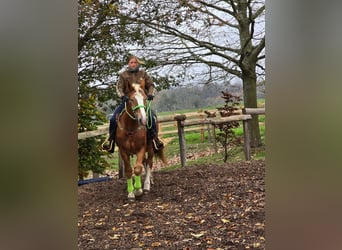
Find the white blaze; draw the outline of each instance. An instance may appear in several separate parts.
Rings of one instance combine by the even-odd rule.
[[[139,107],[140,106],[139,110],[140,112],[141,118],[140,116],[141,122],[144,125],[146,125],[146,114],[144,106],[144,102],[143,97],[138,91],[136,97]]]

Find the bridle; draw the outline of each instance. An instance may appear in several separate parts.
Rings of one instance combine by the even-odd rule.
[[[125,109],[124,109],[127,114],[131,119],[135,120],[137,119],[136,117],[136,113],[135,111],[140,108],[144,108],[145,110],[145,105],[141,105],[141,103],[139,106],[139,104],[131,108],[133,112],[133,115],[129,113],[128,109],[127,108],[127,102],[129,101],[133,101],[130,99],[126,101],[125,104]]]
[[[128,130],[123,127],[120,122],[120,116],[125,112],[128,116],[131,119],[135,121],[137,120],[136,114],[136,110],[140,109],[138,108],[144,108],[145,110],[146,106],[143,104],[139,104],[139,101],[137,105],[133,106],[128,106],[128,102],[134,103],[133,102],[135,101],[131,98],[129,98],[125,103],[125,107],[121,114],[117,117],[117,124],[120,129],[126,132],[127,135],[132,135],[139,131],[140,130],[145,127],[145,126],[138,123],[138,127],[135,129],[131,131]],[[136,93],[135,93],[134,96],[138,94]],[[131,110],[133,113],[133,114],[130,112]],[[138,99],[135,96],[136,100]]]

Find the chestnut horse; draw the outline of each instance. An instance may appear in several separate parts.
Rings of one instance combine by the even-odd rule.
[[[116,143],[119,149],[120,154],[124,164],[124,169],[127,182],[128,199],[133,200],[137,197],[143,195],[143,188],[145,193],[149,192],[152,179],[151,171],[153,166],[153,158],[155,154],[162,162],[166,164],[166,158],[165,160],[163,149],[156,152],[153,149],[152,140],[147,140],[147,129],[146,127],[147,123],[146,102],[147,104],[146,94],[139,84],[132,84],[133,89],[128,95],[128,99],[125,104],[125,110],[117,117]],[[133,178],[133,173],[130,161],[130,157],[136,154],[136,161],[134,167],[134,181]],[[143,166],[145,169],[145,176],[144,187],[142,187],[141,178],[142,170]]]

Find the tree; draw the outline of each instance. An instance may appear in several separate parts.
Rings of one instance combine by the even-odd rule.
[[[84,179],[88,174],[89,169],[95,173],[102,173],[107,166],[108,166],[105,160],[101,157],[103,154],[99,149],[99,141],[94,137],[78,140],[78,173],[79,179]],[[83,98],[79,98],[78,115],[78,132],[81,132],[93,130],[97,128],[96,121],[104,121],[105,119],[104,114],[100,112],[95,108],[96,105],[95,100],[96,100],[94,95],[88,95],[87,99],[83,94]]]
[[[150,33],[155,35],[148,38],[149,49],[145,47],[145,52],[153,61],[157,62],[155,69],[162,74],[173,74],[174,78],[197,83],[227,82],[236,77],[242,80],[243,86],[243,99],[245,107],[257,108],[257,93],[256,89],[257,77],[264,74],[265,44],[264,16],[265,10],[265,2],[256,0],[211,0],[207,1],[197,0],[181,0],[170,2],[155,0],[138,0],[134,3],[130,2],[121,6],[129,20],[150,29]],[[261,146],[261,140],[257,115],[253,117],[249,131],[251,140],[251,147]]]
[[[234,121],[223,124],[221,124],[217,125],[220,131],[217,135],[218,139],[218,140],[222,145],[224,149],[224,162],[226,162],[228,158],[228,151],[234,147],[242,145],[241,144],[241,139],[235,135],[234,130],[234,128],[240,127],[239,122],[235,121]],[[241,98],[237,96],[235,96],[227,92],[222,91],[222,98],[224,99],[225,105],[217,108],[219,111],[221,116],[223,117],[227,117],[238,114],[237,113],[237,112]]]
[[[144,42],[144,33],[137,25],[127,22],[126,18],[120,15],[117,5],[117,1],[79,0],[78,19],[79,24],[78,33],[78,132],[82,132],[97,129],[97,123],[106,122],[105,113],[99,109],[98,104],[109,99],[117,99],[116,92],[112,83],[115,82],[115,74],[126,64],[129,54],[125,46],[140,44]],[[84,140],[79,140],[78,144],[79,160],[79,179],[85,178],[89,169],[96,173],[101,173],[108,165],[103,158],[104,153],[100,149],[100,139],[93,138],[89,138]]]
[[[235,76],[243,81],[243,94],[245,107],[256,107],[256,83],[258,74],[264,74],[264,49],[265,45],[264,18],[265,5],[264,1],[250,0],[232,0],[228,1],[212,0],[207,1],[197,0],[184,0],[174,1],[170,3],[159,0],[137,0],[131,1],[109,0],[78,0],[79,6],[78,16],[79,24],[78,49],[78,88],[79,106],[79,128],[79,132],[95,129],[94,122],[102,121],[104,116],[98,109],[97,103],[112,99],[118,99],[111,83],[117,81],[117,74],[126,63],[131,52],[146,60],[145,66],[149,71],[159,90],[184,82],[203,83],[228,83]],[[252,146],[259,146],[261,142],[257,117],[253,117],[250,131]],[[89,155],[94,162],[101,160],[99,155],[95,157]],[[89,144],[97,141],[89,140]]]

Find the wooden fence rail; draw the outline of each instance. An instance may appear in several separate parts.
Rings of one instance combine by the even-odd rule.
[[[233,115],[228,117],[210,118],[204,118],[205,114],[200,112],[196,113],[181,114],[175,115],[162,116],[158,117],[158,122],[159,124],[171,122],[176,122],[176,124],[179,142],[181,165],[183,168],[186,164],[186,154],[185,131],[185,127],[200,125],[211,125],[213,133],[214,139],[214,144],[215,152],[217,152],[216,139],[215,131],[216,125],[222,124],[234,121],[243,121],[244,145],[245,160],[250,160],[250,140],[248,130],[248,121],[253,117],[250,115],[256,115],[265,114],[265,108],[243,108],[240,115]],[[105,124],[100,126],[97,130],[78,133],[78,139],[83,139],[100,135],[108,133],[109,124]],[[192,117],[198,117],[195,119],[188,119]]]

